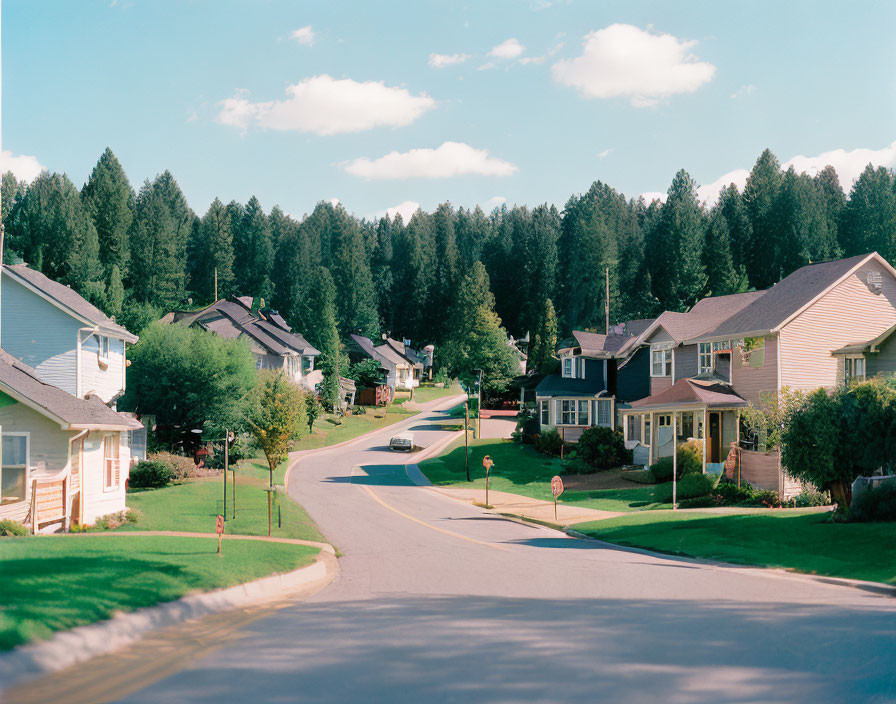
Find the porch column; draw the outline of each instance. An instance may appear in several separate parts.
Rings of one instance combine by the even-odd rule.
[[[651,437],[648,446],[648,468],[653,464],[653,451],[654,439],[656,436],[656,430],[654,422],[654,413],[650,411],[650,417]]]
[[[702,444],[702,471],[704,475],[706,472],[706,449],[708,437],[707,414],[707,410],[705,406],[703,412],[702,439],[703,443]]]
[[[677,411],[673,410],[672,418],[673,444],[673,496],[672,495],[673,510],[677,510],[677,426]]]
[[[623,414],[623,441],[627,443],[628,431],[628,426],[629,420],[627,414]]]

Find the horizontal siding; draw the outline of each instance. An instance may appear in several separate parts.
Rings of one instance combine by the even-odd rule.
[[[781,385],[803,390],[812,390],[819,387],[833,387],[837,381],[839,359],[830,356],[832,351],[850,343],[869,341],[896,323],[896,279],[880,264],[872,262],[829,292],[781,330]],[[882,294],[874,294],[867,285],[867,274],[871,271],[880,273],[882,280]]]
[[[868,376],[888,375],[896,372],[896,335],[891,335],[883,344],[880,348],[879,352],[866,354],[867,362],[866,372]],[[843,370],[838,369],[838,374]]]
[[[130,451],[127,443],[129,435],[125,432],[120,434],[120,461],[121,469],[119,487],[110,491],[105,491],[103,486],[104,482],[103,432],[92,432],[85,438],[84,449],[84,463],[82,477],[84,512],[83,523],[88,524],[95,522],[97,518],[112,513],[123,511],[126,503],[125,484],[127,479],[130,462]]]
[[[2,314],[0,320],[3,349],[35,369],[41,379],[70,393],[75,394],[77,332],[81,323],[9,277],[4,274],[2,284]]]
[[[698,350],[697,345],[684,345],[674,349],[674,357],[675,379],[690,378],[698,375]]]
[[[650,355],[649,348],[643,347],[636,351],[625,365],[616,371],[616,396],[619,403],[627,403],[644,398],[650,395],[651,388],[650,379]]]
[[[86,350],[82,344],[81,361],[82,381],[81,388],[82,396],[92,393],[98,396],[106,403],[118,396],[124,391],[125,344],[122,340],[110,339],[110,351],[105,369],[100,364],[100,360],[95,345],[90,345]]]
[[[743,450],[741,456],[741,478],[756,488],[779,491],[778,452],[766,453]]]
[[[777,391],[778,369],[778,339],[774,336],[767,336],[765,340],[764,362],[762,367],[743,366],[740,352],[736,349],[732,352],[731,373],[731,383],[734,390],[747,401],[754,404],[759,402],[761,394]]]

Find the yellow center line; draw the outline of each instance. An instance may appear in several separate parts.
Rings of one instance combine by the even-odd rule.
[[[498,550],[507,551],[506,547],[492,543],[483,541],[435,526],[403,512],[387,503],[382,499],[367,485],[361,485],[375,501],[387,509],[407,519],[438,532],[472,543],[489,547]]]

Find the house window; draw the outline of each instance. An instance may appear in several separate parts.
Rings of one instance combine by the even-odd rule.
[[[568,356],[563,358],[562,363],[562,376],[565,378],[574,378],[573,367],[573,358]]]
[[[314,357],[302,357],[302,371],[303,375],[311,372],[314,368]]]
[[[672,373],[673,350],[670,348],[652,348],[651,352],[652,358],[651,376],[656,377],[669,377]]]
[[[589,425],[589,402],[586,400],[579,400],[578,403],[578,419],[577,424],[585,426]]]
[[[699,343],[699,373],[710,373],[713,369],[713,348],[712,343]]]
[[[120,480],[120,437],[118,433],[105,435],[104,440],[104,486],[106,490],[110,490],[118,488]]]
[[[563,400],[559,402],[560,404],[560,425],[576,425],[576,402],[571,400]]]
[[[643,440],[643,444],[649,445],[651,441],[651,417],[648,413],[644,417],[644,425]]]
[[[691,412],[682,412],[678,419],[678,433],[679,437],[683,438],[694,437],[694,414]]]
[[[731,340],[727,340],[723,341],[712,342],[712,348],[713,352],[731,352],[733,345]]]
[[[642,416],[638,415],[632,415],[628,417],[627,430],[627,440],[633,442],[638,441],[639,443],[641,439],[642,423]]]
[[[657,422],[657,427],[669,427],[672,423],[670,414],[661,414],[656,416]]]
[[[542,426],[546,426],[550,425],[550,411],[549,402],[545,401],[540,401],[540,421]]]
[[[5,504],[24,501],[26,497],[27,475],[29,447],[29,436],[25,434],[14,434],[2,433],[2,465],[0,469],[0,504]]]
[[[110,354],[110,338],[106,336],[99,336],[99,353],[101,357],[105,358],[109,358]]]
[[[611,427],[611,413],[612,401],[608,400],[599,400],[596,402],[597,412],[596,416],[597,420],[597,425],[603,427]]]
[[[753,338],[745,338],[741,344],[741,358],[743,367],[749,367],[760,368],[764,365],[765,337],[755,337]]]
[[[861,381],[865,379],[866,373],[866,363],[864,357],[846,357],[844,360],[844,379],[847,384],[853,381]]]
[[[256,369],[260,371],[263,367],[263,359],[261,356],[257,356],[256,359]]]

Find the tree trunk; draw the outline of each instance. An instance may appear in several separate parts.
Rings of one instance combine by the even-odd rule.
[[[833,482],[830,484],[830,488],[832,499],[837,503],[839,508],[847,508],[851,505],[852,494],[851,483],[842,480]]]

